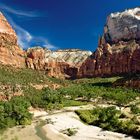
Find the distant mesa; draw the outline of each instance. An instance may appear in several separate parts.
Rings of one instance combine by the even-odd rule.
[[[45,70],[49,76],[53,76],[59,78],[61,77],[66,78],[64,77],[71,78],[76,78],[79,68],[82,64],[92,53],[89,51],[84,51],[76,49],[70,49],[53,51],[46,49],[44,49],[40,47],[35,47],[27,50],[27,54],[26,63],[28,68],[30,68],[40,70]]]

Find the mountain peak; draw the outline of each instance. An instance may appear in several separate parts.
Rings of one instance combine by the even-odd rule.
[[[11,26],[8,22],[4,15],[0,12],[0,33],[4,33],[9,34],[16,36],[16,34],[14,30],[13,30]]]
[[[126,10],[122,12],[112,13],[108,16],[106,25],[104,29],[104,35],[107,42],[112,43],[116,43],[120,41],[121,40],[128,40],[126,41],[133,39],[140,39],[140,8],[136,8],[132,9]]]

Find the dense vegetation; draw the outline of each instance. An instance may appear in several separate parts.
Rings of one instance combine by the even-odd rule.
[[[122,113],[118,110],[115,109],[115,107],[101,108],[100,109],[99,107],[92,110],[77,110],[76,113],[78,114],[82,121],[83,121],[88,124],[98,126],[106,130],[108,130],[118,132],[124,133],[129,135],[134,136],[138,138],[140,137],[140,130],[138,130],[138,126],[136,122],[133,120],[123,120],[122,117],[123,117]]]
[[[113,87],[112,82],[113,84],[113,80],[114,82],[116,78],[106,78],[102,79],[100,78],[96,78],[98,79],[94,79],[86,80],[81,82],[77,81],[75,81],[75,84],[71,85],[72,86],[62,88],[59,90],[61,94],[68,96],[68,95],[73,99],[81,97],[84,100],[90,101],[91,99],[96,100],[94,99],[98,99],[98,101],[103,101],[107,102],[107,101],[113,104],[115,104],[119,105],[124,106],[128,104],[132,101],[136,99],[136,97],[140,97],[139,90],[133,89],[127,89],[123,87]],[[78,84],[76,83],[79,82]]]
[[[6,129],[7,127],[11,127],[17,125],[24,125],[31,124],[32,115],[28,112],[28,108],[30,107],[30,103],[27,101],[22,97],[16,97],[12,98],[9,102],[0,102],[0,129]]]
[[[46,76],[44,72],[39,72],[27,69],[12,69],[14,68],[0,66],[0,97],[5,95],[6,100],[0,100],[0,129],[3,129],[17,125],[25,125],[31,123],[32,115],[28,112],[28,108],[31,106],[35,108],[43,108],[47,110],[59,109],[63,107],[84,105],[88,103],[93,104],[96,106],[99,104],[109,104],[118,106],[119,108],[124,107],[129,107],[132,115],[133,115],[133,119],[131,121],[124,115],[119,111],[113,108],[109,108],[105,109],[99,108],[92,110],[77,111],[77,113],[83,121],[89,124],[100,126],[101,128],[113,131],[122,132],[129,134],[134,133],[133,135],[140,134],[137,131],[133,132],[139,124],[137,118],[140,114],[139,102],[140,96],[140,91],[135,89],[130,89],[123,87],[114,87],[113,83],[120,77],[110,78],[104,78],[84,79],[80,79],[72,81],[56,79],[57,78],[50,78]],[[37,89],[34,85],[46,85],[48,86],[41,89]],[[53,84],[59,84],[59,89],[53,89]],[[13,94],[18,92],[22,94],[18,97]]]
[[[71,84],[71,82],[66,80],[65,81],[53,78],[50,78],[46,76],[43,72],[39,72],[28,69],[16,69],[9,67],[0,66],[0,130],[17,125],[26,125],[31,123],[32,115],[29,113],[28,109],[31,105],[32,106],[36,108],[43,108],[47,110],[58,109],[62,108],[64,106],[74,105],[78,105],[85,104],[79,101],[65,99],[63,95],[62,95],[56,90],[52,90],[53,84],[58,84],[63,87]],[[49,88],[37,89],[31,85],[42,84],[49,86],[47,87]],[[19,96],[13,94],[17,93],[21,96]]]

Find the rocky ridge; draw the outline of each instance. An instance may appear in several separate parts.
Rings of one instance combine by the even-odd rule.
[[[140,58],[139,60],[140,52],[140,8],[137,8],[133,9],[127,10],[121,13],[115,13],[108,16],[107,21],[107,22],[104,29],[104,33],[102,37],[100,37],[97,50],[82,64],[78,73],[78,77],[98,77],[96,76],[103,77],[108,76],[129,74],[138,73],[140,72]]]
[[[91,52],[89,51],[84,51],[75,49],[63,50],[52,51],[47,49],[44,49],[40,47],[35,47],[27,50],[27,56],[26,63],[28,68],[30,68],[40,70],[44,70],[46,71],[48,75],[56,77],[68,77],[75,78],[77,74],[78,70],[78,69],[81,65],[86,59],[87,57],[91,55]]]

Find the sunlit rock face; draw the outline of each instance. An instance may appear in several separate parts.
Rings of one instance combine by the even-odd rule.
[[[76,66],[80,66],[86,59],[86,58],[92,54],[90,51],[84,51],[77,49],[65,49],[67,50],[62,50],[52,51],[54,52],[47,50],[46,51],[45,56],[45,60],[46,62],[52,60],[56,60],[58,62],[65,62],[71,65]]]
[[[86,60],[81,66],[77,76],[80,77],[98,77],[96,76],[102,77],[118,75],[130,74],[135,73],[140,73],[140,15],[140,8],[136,8],[134,9],[128,10],[121,13],[115,13],[108,16],[106,25],[105,26],[104,33],[102,37],[100,37],[97,50],[89,57]]]
[[[91,55],[91,52],[89,51],[84,51],[75,49],[63,50],[52,51],[47,49],[44,49],[40,47],[35,47],[27,50],[27,56],[26,63],[28,68],[30,68],[40,70],[45,70],[46,72],[49,76],[53,76],[58,78],[63,77],[73,78],[76,77],[78,70],[80,66],[87,58],[87,57]]]
[[[16,33],[15,32],[10,25],[2,13],[0,11],[0,33],[6,33],[10,35],[15,36],[16,39]]]
[[[17,37],[15,32],[10,25],[6,19],[3,15],[4,14],[0,13],[0,63],[6,65],[15,66],[13,67],[18,67],[22,68],[25,67],[25,56],[24,58],[25,54],[24,51],[18,46],[17,41]]]
[[[126,10],[123,12],[112,13],[110,16],[108,16],[106,25],[104,29],[104,35],[107,42],[116,43],[122,40],[139,39],[140,39],[140,8],[136,8],[134,9]]]

